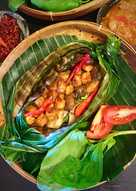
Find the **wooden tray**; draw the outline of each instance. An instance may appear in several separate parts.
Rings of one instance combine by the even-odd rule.
[[[19,10],[24,13],[30,16],[40,19],[45,20],[56,21],[60,21],[72,19],[82,16],[99,8],[107,2],[109,1],[107,0],[94,0],[90,2],[82,5],[79,7],[68,11],[62,12],[49,12],[32,8],[28,6],[25,4],[20,7]]]

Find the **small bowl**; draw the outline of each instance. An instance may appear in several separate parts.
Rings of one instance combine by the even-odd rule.
[[[121,1],[122,0],[110,0],[100,8],[97,15],[97,23],[102,25],[102,27],[105,27],[108,28],[102,24],[102,20],[104,16],[105,17],[112,7]],[[125,38],[124,37],[123,35],[119,35],[117,32],[116,35],[117,35],[121,38]],[[136,50],[136,45],[131,43],[131,44]],[[129,40],[128,43],[130,43]],[[108,29],[110,30],[109,27]]]
[[[8,11],[0,11],[0,18],[4,16],[4,15],[8,15],[16,19],[17,21],[17,23],[19,27],[21,30],[21,38],[20,36],[21,40],[22,40],[29,35],[29,30],[26,20],[21,16],[19,14]]]
[[[1,19],[4,15],[8,15],[16,19],[17,23],[17,24],[19,27],[21,31],[20,34],[20,41],[21,41],[26,37],[29,35],[29,31],[28,26],[24,18],[19,15],[20,14],[13,13],[9,11],[0,11],[0,17]],[[0,66],[2,63],[2,61],[0,61]]]
[[[109,1],[107,0],[93,0],[88,3],[84,4],[79,7],[68,11],[62,12],[51,12],[35,9],[30,7],[26,4],[24,4],[19,8],[19,12],[20,11],[28,15],[42,20],[59,21],[73,19],[87,14],[88,13],[93,11],[99,8],[107,2]]]

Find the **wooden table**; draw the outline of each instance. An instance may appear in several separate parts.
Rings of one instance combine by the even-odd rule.
[[[38,190],[35,185],[27,181],[15,172],[7,165],[1,157],[0,160],[0,191],[38,191]],[[136,160],[127,170],[120,175],[113,181],[109,183],[107,183],[97,188],[89,190],[92,191],[136,191]],[[46,21],[40,21],[32,18],[25,15],[21,14],[27,21],[30,29],[30,33],[31,33],[41,28],[49,25],[50,23]],[[96,11],[94,13],[89,14],[86,16],[79,18],[81,20],[86,20],[95,21],[97,13],[97,11]],[[8,8],[7,4],[8,4],[7,0],[0,0],[0,10],[7,10]]]

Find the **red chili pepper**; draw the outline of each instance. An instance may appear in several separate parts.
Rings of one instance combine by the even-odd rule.
[[[90,103],[92,101],[98,90],[98,86],[96,89],[97,90],[95,90],[90,94],[86,100],[82,102],[79,106],[76,107],[74,113],[76,117],[78,117],[86,110]]]
[[[99,139],[103,138],[110,133],[114,125],[121,125],[126,124],[136,119],[136,106],[113,106],[103,105],[99,110],[94,119],[92,123],[91,127],[89,131],[87,131],[87,137],[91,139]]]
[[[72,80],[76,73],[77,74],[82,68],[82,67],[91,61],[91,58],[89,54],[86,54],[82,56],[80,60],[74,67],[74,68],[70,74],[67,80],[67,84],[68,83]]]
[[[107,106],[104,111],[104,121],[105,121],[114,125],[121,125],[126,124],[136,119],[136,106]]]
[[[33,111],[29,112],[28,112],[24,115],[26,116],[30,116],[37,117],[44,112],[44,109],[42,108],[40,108]]]
[[[52,103],[52,99],[50,98],[49,98],[45,100],[41,107],[33,111],[25,113],[25,116],[30,116],[37,117],[41,114],[45,112]]]
[[[49,98],[45,100],[42,106],[44,109],[45,110],[46,110],[48,106],[52,104],[52,100],[53,99]]]

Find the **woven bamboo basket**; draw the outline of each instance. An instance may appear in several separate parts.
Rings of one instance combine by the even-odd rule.
[[[105,40],[107,35],[111,34],[112,33],[108,30],[101,27],[101,26],[94,23],[89,22],[85,21],[66,21],[68,22],[64,22],[52,25],[42,29],[36,32],[30,36],[28,37],[17,46],[10,54],[3,63],[0,69],[0,79],[2,79],[4,75],[14,63],[16,59],[22,55],[32,44],[41,39],[44,39],[57,34],[68,34],[75,35],[81,39],[84,39],[90,41],[95,40],[103,41]],[[122,47],[123,53],[126,57],[128,61],[128,63],[132,65],[136,71],[136,51],[129,44],[122,40]],[[36,179],[21,169],[21,167],[8,161],[8,164],[18,173],[22,176],[29,181],[33,183],[36,183]],[[124,169],[129,165],[130,165],[132,161],[128,163],[128,165],[124,167]]]
[[[56,21],[73,19],[87,14],[88,13],[93,11],[99,8],[107,2],[109,1],[107,0],[93,0],[88,3],[84,4],[79,7],[68,11],[62,12],[49,12],[41,10],[38,10],[30,7],[25,4],[20,7],[19,10],[24,13],[30,16],[40,19],[45,20]]]

